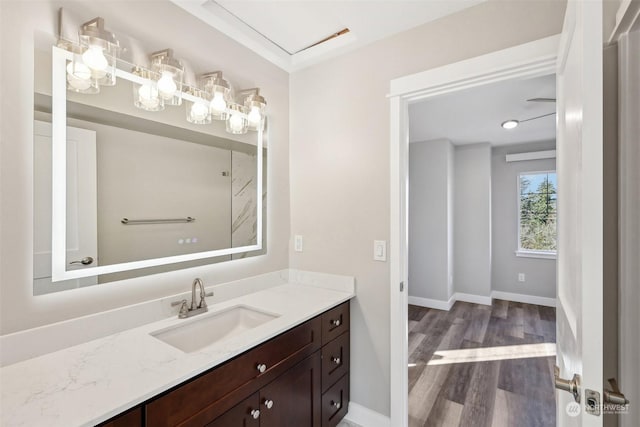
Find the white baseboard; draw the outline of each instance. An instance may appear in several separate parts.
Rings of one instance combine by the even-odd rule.
[[[345,417],[346,420],[364,427],[390,427],[391,423],[390,418],[363,406],[353,402],[349,402],[348,412]]]
[[[493,291],[491,297],[493,299],[498,299],[516,302],[546,306],[552,307],[556,307],[556,299],[554,298],[526,295],[522,294],[506,292],[498,291]]]
[[[413,296],[409,296],[408,299],[409,304],[415,305],[423,307],[436,309],[441,310],[449,311],[452,306],[455,302],[454,296],[448,301],[438,300]]]
[[[411,296],[408,297],[409,304],[440,310],[449,311],[456,301],[461,301],[471,303],[486,305],[491,305],[493,299],[498,299],[516,302],[539,305],[543,306],[556,307],[556,300],[552,298],[497,291],[492,291],[491,296],[484,296],[472,294],[456,292],[448,301]]]
[[[491,305],[491,296],[484,296],[472,294],[456,292],[454,295],[455,301],[461,301],[471,303],[486,305]]]

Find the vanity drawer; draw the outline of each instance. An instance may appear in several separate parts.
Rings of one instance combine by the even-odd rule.
[[[350,335],[348,331],[324,346],[322,349],[322,388],[323,392],[336,382],[341,377],[348,372],[350,360]]]
[[[142,408],[138,406],[126,412],[99,425],[99,427],[142,427]]]
[[[346,414],[348,409],[349,397],[349,375],[346,375],[341,378],[322,395],[322,427],[335,427]]]
[[[235,403],[256,391],[297,363],[320,348],[320,339],[321,329],[320,318],[315,318],[286,332],[222,365],[216,367],[193,380],[182,385],[150,402],[146,406],[146,425],[150,427],[171,426],[203,426],[233,407]],[[265,365],[265,370],[261,373],[257,368],[261,365]]]
[[[349,329],[350,316],[349,307],[349,303],[348,301],[322,314],[322,343],[323,345],[341,335]]]

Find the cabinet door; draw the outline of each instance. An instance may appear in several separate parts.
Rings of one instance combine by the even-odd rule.
[[[260,427],[260,417],[261,413],[259,407],[259,397],[258,393],[255,393],[210,423],[205,426],[208,427]]]
[[[321,399],[321,364],[320,351],[315,353],[260,390],[260,427],[321,427],[321,413],[320,409]]]

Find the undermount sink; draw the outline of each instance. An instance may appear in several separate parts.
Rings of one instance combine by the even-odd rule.
[[[199,315],[190,319],[185,323],[149,333],[154,337],[186,353],[197,351],[210,345],[238,335],[263,324],[280,316],[278,315],[264,312],[248,306],[240,305],[215,312]]]

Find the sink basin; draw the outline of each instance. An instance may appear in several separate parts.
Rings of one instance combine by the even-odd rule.
[[[248,306],[240,305],[212,313],[198,315],[181,324],[149,333],[154,337],[186,353],[197,351],[214,343],[230,338],[261,325],[280,316],[264,312]]]

